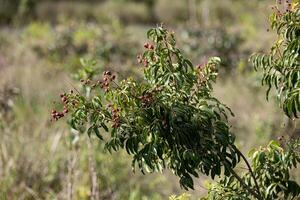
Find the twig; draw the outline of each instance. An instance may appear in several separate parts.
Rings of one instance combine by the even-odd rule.
[[[241,184],[244,188],[245,189],[251,194],[255,197],[260,200],[263,200],[260,194],[258,194],[254,191],[247,185],[245,183],[242,179],[233,169],[229,167],[230,168],[227,168],[231,173]]]
[[[241,151],[234,146],[235,147],[233,147],[236,151],[243,159],[247,166],[252,177],[253,177],[256,188],[257,191],[260,196],[261,196],[260,189],[259,191],[259,186],[256,179],[255,175],[248,161]]]
[[[227,165],[227,161],[222,157],[224,156],[216,154],[220,157],[222,163],[223,163],[225,168],[229,170],[232,175],[240,182],[244,189],[245,189],[251,194],[259,200],[263,200],[263,199],[260,194],[259,192],[258,194],[248,186],[236,172],[230,167],[226,167]]]

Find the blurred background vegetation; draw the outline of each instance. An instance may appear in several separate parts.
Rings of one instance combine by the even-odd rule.
[[[268,32],[268,17],[272,1],[254,0],[248,1],[226,0],[63,0],[0,0],[0,199],[89,199],[91,195],[91,187],[96,185],[101,199],[127,199],[131,200],[166,199],[172,194],[178,194],[185,192],[179,188],[178,180],[169,172],[144,176],[138,172],[132,173],[130,158],[123,152],[115,153],[111,155],[103,151],[102,145],[96,138],[90,143],[88,137],[72,132],[64,122],[50,123],[50,113],[54,100],[58,99],[58,94],[77,87],[77,83],[71,78],[80,68],[80,58],[95,58],[101,70],[111,69],[118,74],[119,79],[130,76],[140,77],[141,69],[136,60],[137,54],[141,52],[143,44],[146,40],[146,29],[162,23],[167,27],[175,31],[179,46],[195,65],[205,63],[207,56],[219,56],[223,59],[219,79],[215,87],[215,94],[234,111],[235,117],[231,118],[232,130],[236,135],[238,144],[245,152],[283,134],[295,135],[299,134],[297,127],[291,127],[289,121],[284,117],[274,98],[265,102],[265,89],[260,87],[259,76],[247,61],[252,52],[266,51],[270,46],[274,35]],[[193,200],[206,193],[205,185],[210,177],[201,177],[197,182],[197,190],[188,192]]]

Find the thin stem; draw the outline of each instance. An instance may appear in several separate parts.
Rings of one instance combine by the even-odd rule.
[[[71,88],[72,86],[74,90],[79,94],[81,93],[77,90],[77,89],[71,82],[67,81],[67,83],[71,85]]]
[[[260,200],[264,200],[263,199],[260,194],[258,194],[247,185],[242,179],[232,168],[229,167],[227,168],[231,173],[241,184],[244,188],[245,189],[251,194],[255,197]],[[226,160],[225,162],[222,158],[222,161],[225,167]]]
[[[251,167],[251,166],[246,158],[241,151],[234,146],[235,147],[233,147],[236,151],[243,159],[247,166],[252,177],[253,177],[256,188],[257,191],[260,196],[261,196],[261,193],[259,189],[259,185],[258,184],[254,173]]]
[[[263,200],[263,199],[260,193],[256,193],[256,191],[251,189],[243,180],[231,167],[225,167],[227,166],[227,162],[223,157],[223,156],[218,154],[217,152],[216,155],[218,155],[220,157],[221,161],[226,169],[228,169],[233,176],[240,182],[244,189],[245,189],[251,194],[259,200]],[[235,149],[234,146],[233,148]]]
[[[122,89],[121,88],[113,79],[112,82],[116,85],[118,89]]]
[[[260,193],[256,193],[256,191],[254,190],[244,182],[244,181],[231,167],[227,167],[227,162],[224,158],[223,155],[218,154],[220,153],[215,152],[214,154],[218,156],[221,160],[221,161],[225,168],[229,170],[232,175],[237,179],[245,190],[246,190],[255,197],[259,200],[263,200],[263,199]],[[236,149],[236,147],[231,145],[231,147],[239,152],[240,151]],[[257,192],[259,192],[258,190]]]

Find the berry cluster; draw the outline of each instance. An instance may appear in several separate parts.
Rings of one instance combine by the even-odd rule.
[[[111,71],[105,71],[103,74],[104,78],[103,76],[103,81],[99,81],[98,84],[100,84],[100,86],[106,93],[109,89],[110,83],[115,80],[116,76],[114,75],[112,75]]]
[[[52,119],[56,121],[61,118],[64,117],[64,113],[62,112],[57,112],[56,110],[52,110],[51,116],[52,114]]]
[[[63,117],[69,112],[68,107],[69,100],[66,93],[60,95],[61,99],[61,101],[64,105],[64,108],[62,112],[56,111],[57,110],[52,110],[51,115],[53,120],[57,121],[59,119]],[[71,89],[70,93],[73,94],[73,92]]]
[[[284,136],[280,136],[277,138],[280,142],[284,140],[285,140]]]
[[[144,44],[144,48],[151,50],[154,50],[154,46],[152,44],[146,43]]]
[[[291,6],[291,4],[289,0],[286,0],[285,2],[290,8]],[[277,2],[280,6],[282,4],[282,0],[277,0]]]
[[[138,55],[137,58],[138,63],[142,64],[143,62],[144,67],[148,67],[149,63],[149,60],[145,57],[141,55]],[[149,50],[154,50],[154,45],[153,45],[149,43],[145,43],[144,45],[144,49],[145,48]],[[155,59],[155,58],[156,57],[152,58]],[[153,61],[155,62],[154,59]]]
[[[87,85],[91,84],[91,80],[89,79],[86,80],[82,79],[79,81],[85,85]]]
[[[143,62],[144,67],[148,67],[149,61],[148,62],[147,58],[143,57],[142,55],[138,55],[137,58],[138,63],[142,64]]]
[[[105,89],[104,90],[106,93],[109,89],[110,83],[116,79],[116,75],[113,75],[111,71],[106,71],[103,73],[103,77],[104,76],[102,81],[99,80],[95,81],[91,81],[90,79],[84,80],[82,78],[81,82],[86,85],[90,85],[93,89],[94,88],[98,86],[100,86],[101,89]]]
[[[202,85],[203,83],[207,81],[207,77],[205,76],[205,72],[203,71],[205,67],[205,64],[199,64],[198,66],[197,64],[198,74],[198,84]]]
[[[137,59],[138,63],[142,63],[144,58],[143,57],[140,53],[137,57]]]
[[[287,12],[290,12],[292,9],[292,5],[289,0],[286,0],[285,2],[286,4],[285,8],[285,12],[280,11],[280,10],[277,6],[273,6],[271,7],[273,11],[274,10],[276,12],[277,16],[281,17],[282,16]],[[279,0],[276,2],[280,5],[282,5],[282,0]]]
[[[149,106],[153,103],[154,99],[153,95],[151,93],[147,93],[138,98],[142,101],[142,105],[143,107],[147,107]]]
[[[120,127],[120,109],[118,108],[113,108],[113,107],[110,103],[109,107],[112,108],[112,119],[113,125],[112,123],[112,128],[116,128]]]

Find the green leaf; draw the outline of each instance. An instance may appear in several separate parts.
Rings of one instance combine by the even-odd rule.
[[[108,132],[109,132],[109,130],[105,123],[101,123],[101,127],[104,128],[105,131]]]

